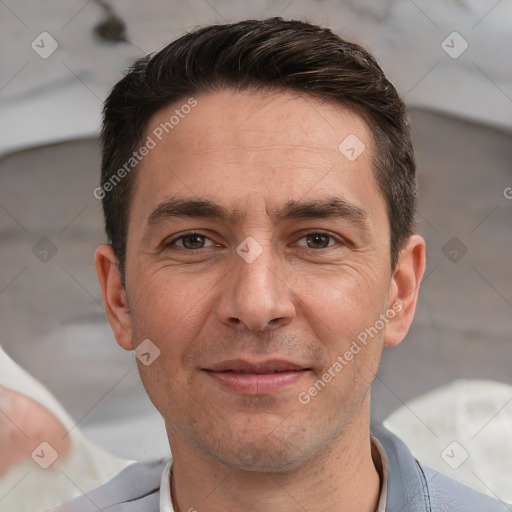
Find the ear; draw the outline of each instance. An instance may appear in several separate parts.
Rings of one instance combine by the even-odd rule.
[[[394,310],[395,314],[387,325],[384,338],[384,344],[388,346],[394,346],[400,343],[406,335],[414,318],[420,284],[425,270],[426,260],[426,245],[424,239],[418,235],[412,235],[408,240],[405,246],[400,252],[398,260],[394,270],[390,285],[389,304],[389,311]]]
[[[117,260],[111,246],[109,245],[102,245],[96,250],[95,257],[95,263],[106,313],[110,326],[119,345],[126,350],[133,350],[133,345],[131,319],[125,290],[123,286],[117,264]]]

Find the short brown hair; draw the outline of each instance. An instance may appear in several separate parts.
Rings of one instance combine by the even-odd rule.
[[[200,94],[209,94],[225,89],[238,91],[279,90],[293,91],[352,108],[368,123],[375,141],[374,171],[377,183],[386,200],[390,230],[390,261],[393,269],[400,250],[413,231],[416,202],[415,162],[405,105],[373,56],[361,46],[344,40],[328,29],[303,22],[272,18],[263,20],[249,20],[231,24],[209,26],[184,35],[155,54],[141,59],[134,64],[123,79],[116,84],[105,103],[101,138],[102,150],[101,187],[106,232],[117,259],[120,272],[124,283],[128,216],[135,172],[123,173],[123,179],[112,182],[116,174],[140,147],[150,117],[166,105]]]

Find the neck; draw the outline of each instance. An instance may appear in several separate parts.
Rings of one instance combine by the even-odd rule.
[[[320,512],[336,510],[347,512],[374,512],[377,507],[380,491],[380,479],[372,458],[371,442],[369,426],[369,402],[363,408],[368,413],[355,418],[347,428],[317,455],[294,471],[279,473],[245,471],[229,467],[205,455],[170,433],[169,437],[173,455],[174,501],[182,512],[192,510],[203,512],[216,512],[220,510],[249,510],[253,512],[267,512],[271,507],[274,512],[313,510]]]

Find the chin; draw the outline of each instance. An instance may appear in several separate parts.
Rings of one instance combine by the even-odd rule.
[[[302,430],[298,432],[276,432],[280,427],[275,427],[264,435],[265,429],[258,429],[252,432],[245,429],[232,430],[233,434],[215,439],[210,438],[208,444],[202,443],[201,450],[207,456],[215,459],[230,468],[243,471],[277,473],[293,472],[305,464],[323,446],[318,446],[318,439],[308,439],[308,434]]]
[[[295,447],[277,450],[267,442],[263,440],[261,445],[253,443],[248,443],[244,445],[235,453],[226,454],[222,459],[223,463],[233,468],[243,471],[273,473],[282,473],[291,472],[299,468],[305,463],[304,454]]]

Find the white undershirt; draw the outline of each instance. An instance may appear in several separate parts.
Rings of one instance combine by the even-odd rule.
[[[174,512],[172,504],[170,488],[170,471],[172,464],[172,458],[165,466],[162,476],[160,490],[160,512]]]
[[[389,472],[387,456],[380,442],[376,438],[372,436],[372,440],[381,458],[382,472],[382,481],[380,497],[376,512],[385,512],[387,500],[387,490],[388,472]],[[160,512],[174,512],[172,504],[170,486],[170,472],[172,464],[172,458],[166,465],[163,471],[160,489]]]

